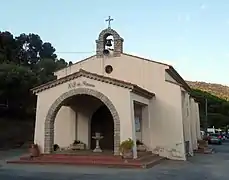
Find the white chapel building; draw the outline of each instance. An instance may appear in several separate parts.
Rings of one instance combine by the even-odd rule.
[[[172,66],[162,63],[128,54],[123,52],[124,42],[123,38],[114,30],[110,28],[102,30],[96,42],[96,54],[65,68],[55,72],[57,79],[37,87],[32,90],[37,96],[36,118],[34,139],[34,143],[38,144],[42,153],[52,153],[54,143],[63,148],[67,147],[75,141],[73,140],[78,140],[86,144],[86,149],[91,149],[95,148],[95,142],[92,137],[97,132],[101,133],[103,137],[100,142],[101,150],[111,150],[115,155],[120,155],[119,146],[121,142],[130,138],[135,142],[139,140],[146,146],[147,150],[169,159],[186,160],[187,154],[192,155],[194,150],[197,149],[197,140],[201,138],[200,131],[199,108],[193,97],[190,96],[191,89],[188,85]],[[135,143],[133,150],[134,158],[137,158],[138,154]],[[108,37],[113,37],[112,41]]]

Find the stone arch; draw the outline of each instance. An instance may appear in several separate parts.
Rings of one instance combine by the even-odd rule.
[[[108,28],[103,30],[102,30],[100,34],[99,35],[98,41],[99,39],[99,41],[103,41],[105,36],[107,36],[111,35],[115,38],[113,39],[121,39],[120,35],[114,30],[110,28]]]
[[[114,155],[119,155],[120,135],[120,121],[118,113],[112,102],[109,99],[109,98],[102,93],[92,89],[86,88],[78,88],[69,91],[63,94],[57,99],[55,101],[51,106],[48,111],[45,121],[45,126],[44,133],[45,131],[44,142],[44,153],[48,154],[52,152],[53,152],[54,136],[54,125],[56,116],[59,110],[64,103],[66,99],[76,95],[87,95],[95,97],[101,101],[107,106],[111,113],[114,121]]]

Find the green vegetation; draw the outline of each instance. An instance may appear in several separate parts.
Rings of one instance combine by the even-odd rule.
[[[29,91],[33,87],[55,79],[53,72],[69,65],[64,59],[58,59],[55,53],[55,48],[48,42],[43,42],[40,37],[36,34],[22,34],[16,37],[15,37],[9,32],[0,32],[0,116],[11,116],[11,118],[22,119],[26,119],[30,117],[34,119],[36,99],[34,95]]]
[[[208,119],[207,123],[209,127],[216,126],[214,127],[221,128],[225,128],[228,124],[229,126],[229,100],[228,102],[229,96],[229,87],[217,84],[214,84],[202,82],[188,82],[188,84],[193,88],[192,95],[197,98],[196,99],[199,103],[200,110],[200,114],[201,126],[204,127],[205,117],[205,102],[207,98]]]
[[[221,99],[229,101],[229,87],[224,85],[212,83],[200,82],[195,82],[187,81],[187,82],[192,88],[201,90],[205,92],[207,92]]]
[[[0,148],[11,148],[33,140],[34,125],[35,119],[36,96],[29,90],[32,88],[39,85],[56,78],[53,72],[69,65],[64,59],[58,59],[54,48],[51,43],[42,41],[38,34],[22,34],[16,37],[9,32],[0,32]]]

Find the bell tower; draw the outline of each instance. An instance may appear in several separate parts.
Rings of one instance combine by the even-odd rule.
[[[110,21],[114,20],[110,18],[110,15],[109,18],[105,21],[108,21],[108,28],[105,29],[101,31],[97,40],[96,41],[96,56],[99,58],[106,56],[115,57],[119,57],[123,51],[123,41],[124,41],[117,32],[110,27]]]

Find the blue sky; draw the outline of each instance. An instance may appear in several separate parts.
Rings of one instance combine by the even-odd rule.
[[[1,2],[1,10],[0,31],[9,31],[16,35],[23,33],[38,33],[44,41],[48,41],[52,43],[58,53],[58,57],[61,57],[68,61],[76,62],[95,53],[95,42],[101,30],[107,27],[105,20],[109,15],[115,20],[110,24],[124,39],[124,52],[171,64],[185,79],[211,82],[229,85],[229,0],[223,0],[218,1],[214,0],[143,0],[139,1],[129,0],[117,0],[113,1],[101,0],[41,0],[37,1],[21,0],[9,0]],[[60,53],[62,52],[85,52],[83,53]]]

